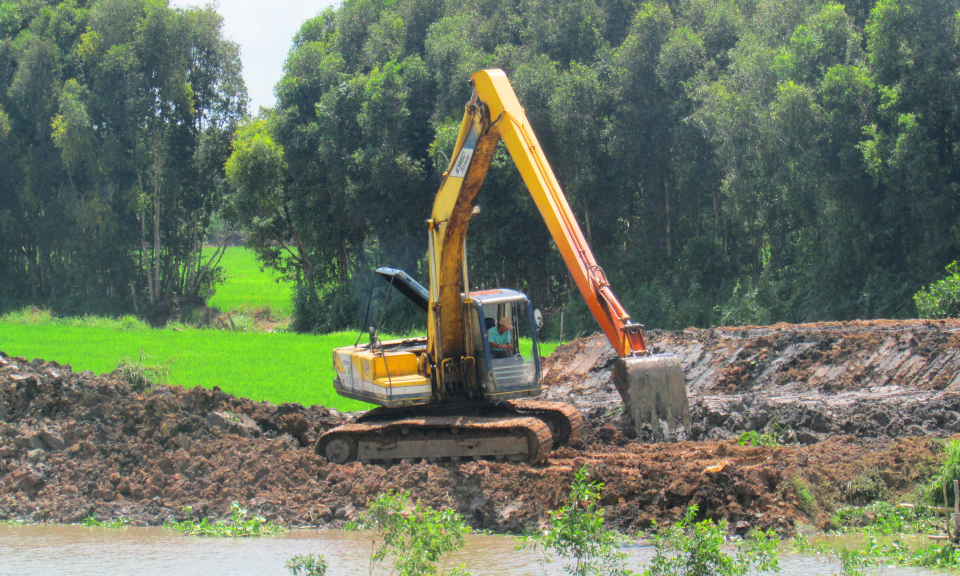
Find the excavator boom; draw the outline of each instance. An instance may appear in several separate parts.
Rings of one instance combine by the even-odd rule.
[[[472,77],[474,93],[467,106],[453,156],[436,199],[430,224],[431,234],[431,340],[437,343],[433,352],[436,358],[459,357],[463,351],[463,316],[450,310],[459,307],[464,278],[463,243],[476,198],[488,170],[497,142],[503,140],[593,316],[620,357],[614,372],[615,382],[637,428],[648,421],[656,436],[660,435],[659,420],[664,419],[672,430],[673,418],[680,418],[689,430],[689,407],[680,360],[671,355],[650,355],[639,323],[634,323],[611,289],[604,272],[595,259],[504,71],[495,69],[477,72]]]

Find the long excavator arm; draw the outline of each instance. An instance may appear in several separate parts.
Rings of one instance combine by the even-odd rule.
[[[678,358],[671,355],[651,355],[647,349],[640,324],[634,323],[615,295],[588,245],[504,71],[495,69],[475,73],[472,77],[474,93],[467,105],[453,156],[436,198],[430,222],[430,319],[428,326],[430,352],[440,365],[444,359],[459,359],[466,356],[465,333],[461,296],[465,288],[464,240],[475,203],[498,142],[503,140],[592,314],[621,359],[614,369],[614,380],[638,429],[643,422],[650,422],[655,434],[659,435],[659,419],[666,419],[670,428],[674,417],[679,417],[689,429],[689,409],[683,375]]]

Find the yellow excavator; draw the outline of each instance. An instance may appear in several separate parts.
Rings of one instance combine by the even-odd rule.
[[[495,68],[472,74],[473,93],[467,104],[454,151],[427,223],[429,284],[426,288],[400,270],[381,268],[376,272],[427,313],[428,337],[382,342],[371,327],[369,343],[334,350],[335,388],[339,395],[378,405],[351,423],[329,430],[316,441],[315,452],[332,462],[391,462],[401,459],[425,459],[432,461],[491,459],[532,463],[544,459],[551,449],[577,439],[584,425],[579,411],[568,403],[535,401],[542,391],[537,336],[542,317],[522,292],[506,289],[471,291],[464,244],[470,219],[479,211],[476,202],[497,144],[502,138],[593,316],[620,357],[613,369],[614,381],[636,429],[649,422],[655,436],[662,437],[661,420],[665,420],[671,433],[676,418],[689,430],[690,417],[684,377],[679,359],[673,354],[651,354],[646,347],[641,324],[634,323],[614,295],[604,273],[593,256],[504,72]],[[529,340],[530,350],[520,349]]]

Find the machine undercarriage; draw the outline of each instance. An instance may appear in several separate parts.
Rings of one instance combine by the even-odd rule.
[[[356,423],[338,427],[323,434],[315,445],[316,453],[337,464],[352,462],[391,464],[403,459],[436,462],[456,462],[474,460],[499,460],[534,463],[544,459],[552,449],[576,440],[583,432],[583,419],[578,410],[569,404],[524,399],[520,400],[402,409],[377,408],[362,415]]]

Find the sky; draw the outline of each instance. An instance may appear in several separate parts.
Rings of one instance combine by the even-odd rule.
[[[303,22],[321,12],[328,6],[335,4],[335,0],[218,0],[217,9],[224,19],[224,36],[240,44],[243,73],[249,96],[249,112],[255,115],[260,106],[273,106],[276,101],[272,90],[281,77],[283,63],[292,44],[292,39]],[[171,4],[180,7],[196,5],[206,5],[207,1],[172,0]]]

